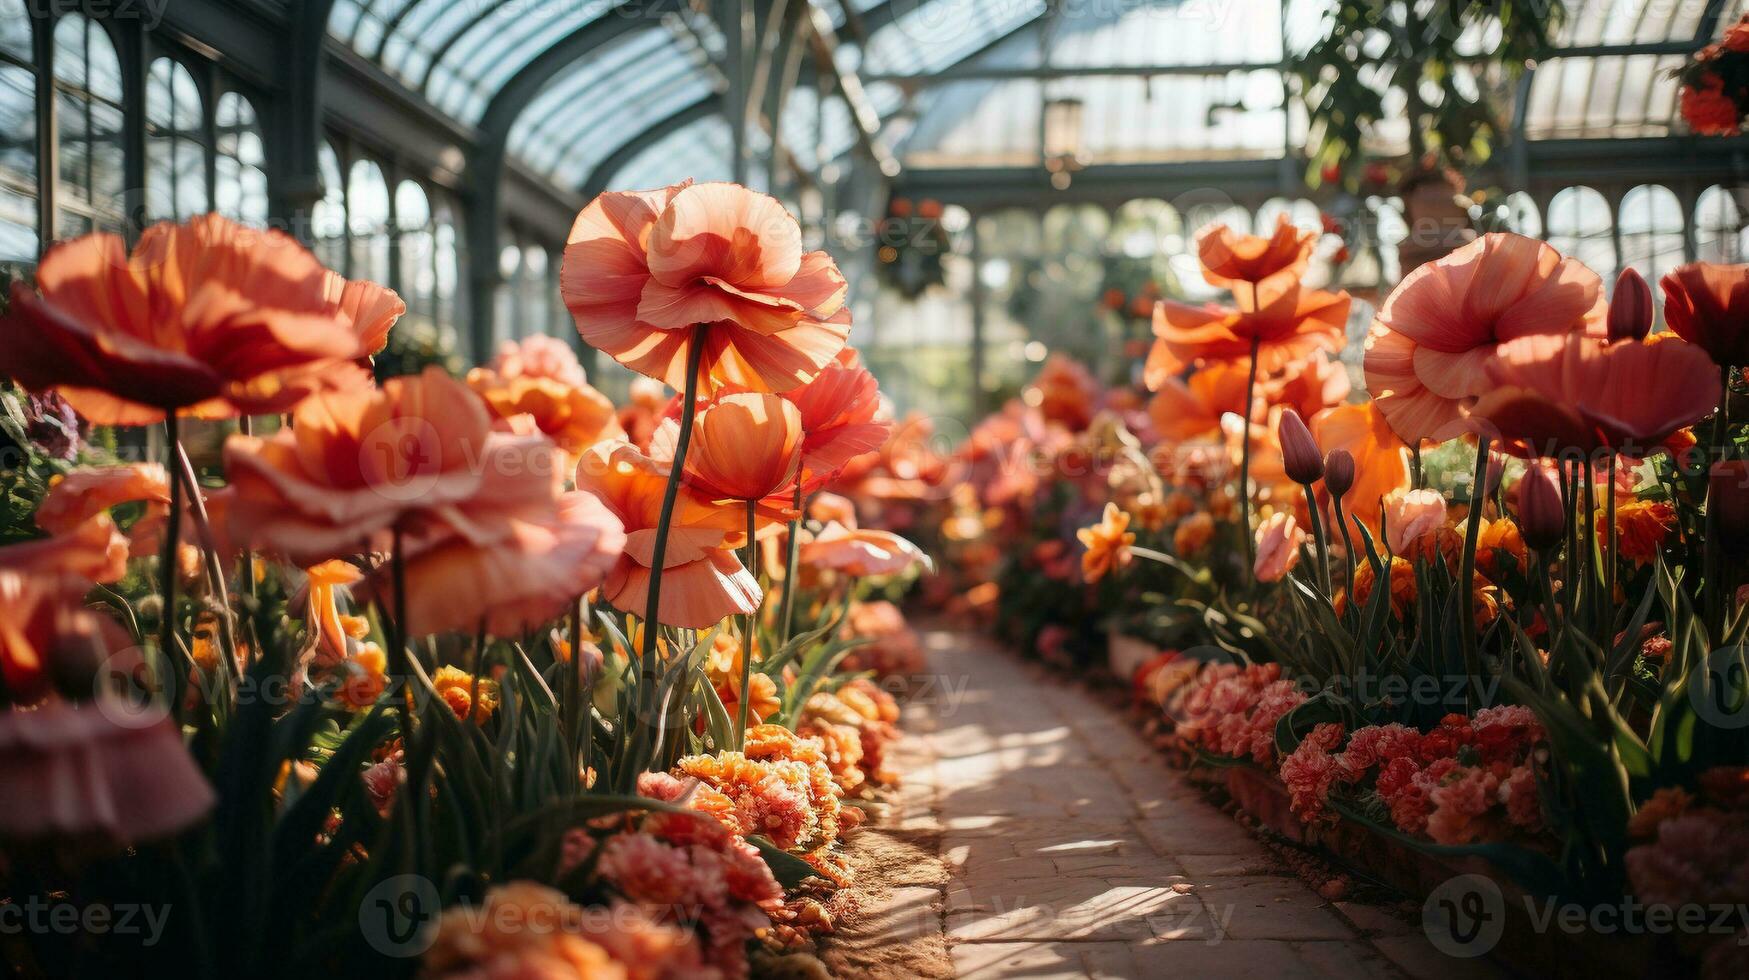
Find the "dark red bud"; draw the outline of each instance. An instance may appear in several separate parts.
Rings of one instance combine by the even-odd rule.
[[[1649,283],[1632,267],[1623,269],[1619,276],[1608,309],[1608,335],[1611,342],[1626,340],[1643,340],[1650,331],[1654,315],[1652,294]]]
[[[1560,545],[1565,535],[1567,518],[1559,486],[1553,470],[1539,465],[1531,465],[1517,485],[1517,514],[1521,535],[1529,546],[1539,551],[1548,551]]]
[[[1355,463],[1350,451],[1338,448],[1329,453],[1325,461],[1325,487],[1334,498],[1341,498],[1352,488],[1355,476]]]
[[[1322,453],[1297,411],[1288,408],[1279,419],[1277,433],[1282,453],[1285,472],[1290,479],[1301,484],[1310,484],[1324,477],[1324,463]]]

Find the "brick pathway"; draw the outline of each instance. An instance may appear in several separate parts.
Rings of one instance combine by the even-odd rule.
[[[1240,825],[1210,805],[1135,732],[1130,721],[1074,685],[1005,653],[977,634],[932,630],[925,635],[935,679],[907,708],[903,767],[908,782],[890,826],[895,833],[939,853],[941,864],[921,859],[888,879],[841,941],[869,952],[882,948],[911,963],[901,972],[964,977],[1152,977],[1187,970],[1189,976],[1326,977],[1461,977],[1494,975],[1481,963],[1453,961],[1435,952],[1417,928],[1367,905],[1328,902],[1284,869]]]

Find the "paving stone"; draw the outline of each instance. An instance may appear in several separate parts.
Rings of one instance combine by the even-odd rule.
[[[1444,958],[1413,927],[1379,906],[1326,902],[1159,756],[1124,715],[1085,690],[1003,653],[980,635],[926,630],[923,638],[939,677],[953,680],[953,697],[915,701],[907,708],[903,760],[915,775],[880,824],[934,848],[948,871],[946,887],[893,887],[844,939],[877,955],[870,943],[918,946],[918,937],[948,948],[952,968],[961,978],[1223,976],[1309,978],[1494,977],[1489,966]]]
[[[1058,978],[1072,978],[1082,980],[1086,975],[1080,950],[1073,944],[1033,943],[963,943],[953,946],[951,953],[954,968],[960,980],[989,980],[1021,976],[1043,980]]]
[[[1281,877],[1229,877],[1208,879],[1195,885],[1196,892],[1228,936],[1234,939],[1271,939],[1302,940],[1355,938],[1354,932],[1338,918],[1327,904],[1298,879]]]

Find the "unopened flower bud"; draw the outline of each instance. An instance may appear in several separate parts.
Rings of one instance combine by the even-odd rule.
[[[1324,478],[1326,488],[1333,497],[1341,498],[1352,488],[1355,476],[1355,464],[1352,454],[1347,450],[1338,448],[1331,451],[1325,459],[1325,473]]]
[[[1490,451],[1483,490],[1483,496],[1491,498],[1498,490],[1504,475],[1506,460],[1504,456],[1498,453]]]
[[[1518,521],[1522,537],[1529,546],[1539,551],[1547,551],[1558,546],[1564,538],[1567,518],[1560,490],[1553,471],[1545,466],[1533,465],[1527,469],[1517,487]]]
[[[1624,340],[1642,341],[1649,332],[1654,316],[1652,295],[1648,282],[1632,267],[1623,269],[1619,276],[1608,309],[1607,327],[1609,340],[1613,342]]]
[[[1277,435],[1287,476],[1296,483],[1308,485],[1324,477],[1324,463],[1322,453],[1296,410],[1286,409],[1278,422]]]

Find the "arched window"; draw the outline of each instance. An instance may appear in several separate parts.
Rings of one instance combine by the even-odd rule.
[[[398,265],[395,286],[407,306],[407,317],[427,324],[435,321],[434,301],[436,289],[435,254],[431,224],[431,209],[425,190],[415,181],[405,180],[396,187],[395,208]]]
[[[258,225],[265,224],[268,216],[268,201],[264,151],[257,114],[248,99],[236,92],[227,92],[218,99],[215,113],[216,147],[214,200],[216,211],[238,221]]]
[[[501,232],[500,240],[508,243],[500,248],[498,259],[500,280],[494,295],[494,335],[491,339],[493,349],[502,341],[519,337],[521,321],[520,308],[522,267],[522,250],[515,242],[515,235],[507,229]]]
[[[1657,290],[1659,277],[1684,262],[1684,208],[1671,189],[1656,185],[1643,185],[1630,189],[1619,205],[1619,220],[1622,266],[1636,269]]]
[[[0,134],[11,134],[0,139],[0,267],[31,265],[40,253],[37,206],[38,192],[36,85],[32,38],[32,23],[23,0],[0,0]]]
[[[440,204],[434,214],[434,315],[440,338],[450,345],[459,345],[459,308],[462,295],[460,288],[460,232],[452,209],[446,204]]]
[[[183,220],[210,210],[210,198],[206,175],[206,152],[202,103],[199,89],[187,68],[169,57],[154,59],[148,72],[146,88],[146,193],[148,218],[154,220],[168,219]]]
[[[1617,258],[1612,233],[1612,218],[1607,200],[1595,189],[1583,185],[1563,189],[1552,198],[1547,211],[1547,241],[1563,254],[1575,257],[1606,280],[1613,280],[1617,271]]]
[[[1713,186],[1704,190],[1697,201],[1694,217],[1694,233],[1696,248],[1696,258],[1700,261],[1728,264],[1741,263],[1749,253],[1749,232],[1733,192],[1723,187]]]
[[[522,319],[516,326],[516,336],[521,337],[549,333],[551,324],[551,301],[548,296],[548,256],[544,249],[535,245],[528,245],[523,248],[523,268],[520,282],[522,293],[520,308]]]
[[[123,143],[122,75],[115,50],[103,27],[76,13],[60,17],[55,29],[54,79],[59,175],[56,198],[56,237],[72,238],[100,228],[119,232],[123,224],[125,175]]]
[[[390,205],[388,188],[381,169],[375,162],[367,159],[357,159],[352,164],[346,190],[346,227],[349,235],[350,259],[347,277],[385,284],[389,283],[389,251]]]
[[[343,274],[350,274],[346,238],[346,186],[342,176],[338,155],[331,144],[324,142],[318,147],[318,167],[323,185],[323,196],[312,208],[312,232],[317,256],[328,268]]]

